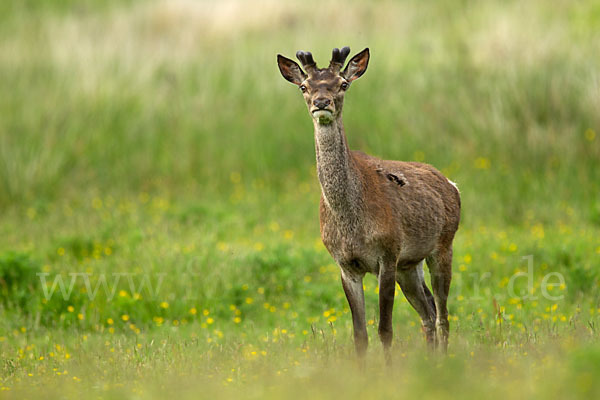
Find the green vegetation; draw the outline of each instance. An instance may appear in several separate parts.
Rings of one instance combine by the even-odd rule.
[[[408,395],[423,398],[539,398],[600,397],[600,167],[600,8],[594,1],[462,2],[461,6],[444,2],[262,2],[121,1],[5,1],[0,7],[0,398],[153,398],[242,397],[261,398],[358,398]],[[350,44],[354,53],[368,46],[373,54],[367,73],[349,89],[345,107],[345,124],[350,146],[384,158],[425,161],[439,168],[462,189],[463,219],[455,244],[454,280],[450,299],[451,339],[448,357],[427,353],[417,316],[399,291],[394,314],[394,370],[386,373],[377,334],[377,279],[365,279],[371,345],[364,374],[354,365],[350,315],[333,261],[320,242],[318,219],[319,186],[315,175],[312,125],[298,90],[280,77],[274,57],[278,52],[291,57],[297,49],[311,50],[319,64],[327,64],[332,48]]]

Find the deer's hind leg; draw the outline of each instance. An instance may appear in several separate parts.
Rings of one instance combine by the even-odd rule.
[[[426,259],[431,275],[431,280],[436,311],[436,319],[435,323],[436,331],[436,342],[443,352],[447,351],[449,331],[449,327],[447,303],[452,274],[452,245],[451,244],[441,248]]]
[[[399,268],[396,275],[396,279],[408,301],[421,317],[423,329],[428,343],[431,347],[435,345],[435,326],[436,314],[435,307],[430,298],[431,294],[425,285],[423,273],[423,261],[416,264]]]

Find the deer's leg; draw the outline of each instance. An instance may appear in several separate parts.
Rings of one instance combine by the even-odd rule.
[[[390,350],[393,338],[393,333],[392,320],[394,299],[396,280],[396,268],[394,263],[384,263],[380,267],[378,279],[379,283],[379,304],[380,318],[379,322],[378,333],[384,349],[384,353],[387,365],[391,365],[391,354]]]
[[[408,301],[421,317],[423,329],[428,343],[431,347],[435,345],[435,322],[436,314],[434,305],[429,300],[425,290],[426,286],[424,281],[423,272],[423,260],[417,264],[406,267],[399,268],[397,275],[398,282],[404,294]]]
[[[342,268],[341,278],[344,291],[352,314],[354,339],[356,352],[359,358],[363,361],[368,344],[368,337],[366,328],[365,311],[363,284],[363,275],[346,273]]]
[[[451,281],[452,249],[451,244],[448,248],[440,250],[426,259],[431,275],[433,294],[437,313],[436,318],[436,339],[439,346],[443,352],[447,352],[449,330],[449,326],[447,304],[447,300]]]
[[[436,307],[434,297],[431,292],[423,278],[422,284],[425,295],[430,306],[434,313],[434,320],[436,316]]]

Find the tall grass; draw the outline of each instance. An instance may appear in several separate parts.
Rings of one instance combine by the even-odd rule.
[[[262,179],[272,185],[289,180],[306,180],[314,162],[310,122],[298,93],[278,75],[273,56],[279,52],[290,55],[300,48],[312,50],[320,64],[328,62],[330,47],[348,44],[356,51],[370,45],[373,54],[369,71],[349,92],[345,113],[350,145],[390,159],[423,159],[444,170],[463,187],[468,217],[522,219],[527,206],[543,196],[547,210],[535,211],[548,220],[567,196],[585,220],[592,217],[598,178],[596,164],[600,152],[596,135],[600,94],[595,19],[585,16],[594,6],[585,2],[545,7],[543,2],[498,4],[491,1],[451,8],[440,4],[378,2],[375,6],[331,3],[327,5],[264,2],[260,4],[175,1],[127,3],[98,11],[94,5],[49,10],[45,8],[9,13],[2,41],[1,133],[1,204],[6,208],[17,201],[54,198],[56,193],[76,186],[78,190],[123,190],[144,188],[157,178],[174,183],[168,191],[195,181],[212,190],[227,187],[230,171],[240,171],[247,180]]]

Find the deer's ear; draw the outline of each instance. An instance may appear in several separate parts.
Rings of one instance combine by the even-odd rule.
[[[367,68],[370,56],[369,50],[370,49],[366,48],[354,56],[352,58],[347,65],[342,74],[343,77],[350,82],[358,78],[363,75]]]
[[[284,78],[289,81],[299,86],[307,77],[298,64],[292,60],[278,54],[277,59],[278,66],[281,73]]]

